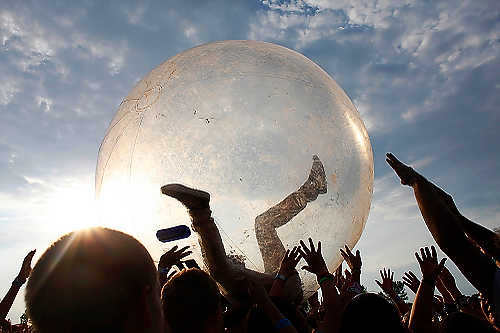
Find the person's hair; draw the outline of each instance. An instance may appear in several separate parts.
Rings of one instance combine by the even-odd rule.
[[[121,332],[126,322],[138,308],[141,295],[147,286],[153,287],[152,294],[157,292],[154,288],[158,288],[157,275],[153,261],[147,250],[133,237],[118,231],[102,228],[93,228],[70,233],[63,236],[49,247],[38,261],[32,271],[27,285],[25,298],[29,316],[38,332]]]
[[[220,306],[221,298],[217,283],[205,272],[196,268],[185,269],[173,276],[164,286],[161,293],[162,306],[167,324],[174,333],[185,332],[202,332],[209,318],[214,318]]]
[[[466,313],[460,312],[454,312],[446,317],[441,324],[441,332],[445,333],[450,332],[475,332],[479,333],[486,332],[495,332],[495,330],[487,321],[481,320],[474,316]]]
[[[396,332],[405,332],[401,322],[399,313],[396,307],[382,296],[372,293],[365,293],[355,296],[347,305],[341,319],[341,332],[372,332],[381,331],[389,333]]]

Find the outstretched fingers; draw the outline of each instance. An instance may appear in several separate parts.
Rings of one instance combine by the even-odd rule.
[[[175,246],[168,250],[166,253],[173,253],[178,249],[178,245],[175,245]]]
[[[415,252],[415,256],[419,264],[421,265],[423,261],[422,260],[419,255],[418,252]]]
[[[446,260],[448,259],[446,258],[442,258],[436,270],[437,270],[438,276],[444,268]]]
[[[431,252],[432,257],[436,259],[437,261],[437,255],[436,250],[434,246],[431,246],[431,250],[432,254]]]
[[[430,249],[427,247],[425,247],[426,260],[427,259],[434,259],[438,257],[436,256],[432,256],[431,253]]]
[[[417,276],[411,271],[408,272],[404,274],[410,275],[408,276],[413,279],[418,280]]]
[[[290,252],[290,257],[292,260],[294,267],[296,266],[301,259],[301,256],[298,250],[299,250],[298,247],[294,247],[291,253]]]
[[[312,253],[316,252],[315,249],[314,244],[312,240],[312,238],[307,239],[309,240],[309,241],[311,252],[314,252]]]
[[[290,250],[287,249],[282,259],[283,262],[284,260],[285,262],[286,258],[287,260],[290,254]]]
[[[300,240],[301,249],[299,250],[301,254],[304,258],[311,253],[311,252],[305,244],[303,240]]]

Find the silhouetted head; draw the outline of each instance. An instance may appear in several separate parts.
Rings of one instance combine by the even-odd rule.
[[[397,332],[404,332],[399,313],[396,307],[381,296],[371,293],[366,293],[355,296],[347,305],[341,318],[341,332],[384,332],[388,333]]]
[[[166,322],[172,333],[191,332],[223,332],[223,320],[221,302],[221,296],[216,282],[206,273],[200,269],[192,268],[183,270],[172,277],[164,286],[162,290],[161,297],[162,305],[165,316]]]
[[[496,331],[487,321],[478,319],[478,318],[472,315],[461,312],[455,312],[446,317],[441,324],[441,332],[445,333],[452,332],[458,332],[456,333],[465,332],[487,333],[490,332],[492,333]]]
[[[157,332],[163,329],[164,322],[159,297],[159,287],[156,268],[151,257],[142,244],[132,237],[119,231],[102,228],[94,228],[67,234],[51,245],[40,258],[33,269],[27,285],[26,294],[26,304],[31,320],[39,333],[51,332]]]

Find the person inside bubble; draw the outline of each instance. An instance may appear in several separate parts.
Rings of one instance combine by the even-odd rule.
[[[264,273],[259,272],[235,265],[228,259],[219,231],[211,215],[210,204],[210,194],[204,191],[190,188],[181,184],[169,184],[162,186],[161,192],[166,195],[178,200],[187,208],[192,221],[192,227],[198,233],[203,259],[210,273],[222,286],[228,294],[245,297],[247,293],[247,287],[242,281],[247,279],[271,289],[274,280],[279,279],[285,281],[285,288],[288,300],[298,300],[302,298],[301,281],[295,271],[288,277],[280,273],[280,265],[286,251],[275,229],[284,225],[290,221],[306,207],[308,203],[314,201],[321,194],[327,193],[327,182],[323,165],[318,156],[314,155],[311,169],[308,177],[304,184],[277,204],[273,206],[255,218],[255,233],[264,264]]]

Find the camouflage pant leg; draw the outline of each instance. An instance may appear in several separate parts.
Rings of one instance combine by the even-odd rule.
[[[279,268],[281,260],[285,252],[285,249],[275,229],[287,223],[301,211],[306,207],[307,203],[306,196],[300,190],[291,194],[279,203],[266,211],[255,218],[255,231],[257,240],[264,264],[265,272],[270,273],[276,272]]]

